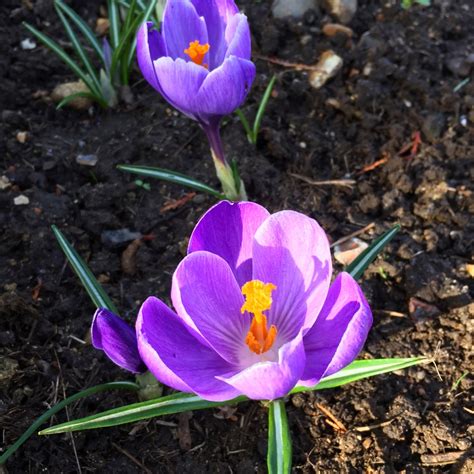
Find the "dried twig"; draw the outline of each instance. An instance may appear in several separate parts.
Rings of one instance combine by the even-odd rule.
[[[113,445],[115,449],[116,449],[123,454],[138,466],[145,472],[148,474],[152,474],[152,471],[145,466],[137,459],[131,454],[129,452],[122,448],[114,442],[110,443]]]
[[[315,402],[315,407],[319,409],[328,419],[325,420],[326,423],[331,426],[337,431],[342,433],[346,433],[347,432],[347,428],[343,425],[343,423],[336,418],[331,412],[329,409],[325,408],[322,404],[316,403]]]
[[[289,173],[289,175],[300,180],[305,182],[308,184],[316,186],[339,186],[351,188],[356,184],[356,181],[351,179],[326,180],[316,181],[309,178],[305,176],[294,173]]]

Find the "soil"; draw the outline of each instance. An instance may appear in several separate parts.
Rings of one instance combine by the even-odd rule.
[[[472,301],[473,209],[474,140],[473,7],[469,1],[434,0],[432,7],[401,10],[398,1],[363,1],[350,25],[354,36],[325,37],[321,25],[335,21],[321,12],[309,12],[302,21],[272,19],[269,1],[240,1],[253,29],[257,80],[242,110],[252,118],[271,75],[279,77],[264,118],[257,148],[248,144],[237,116],[228,117],[222,131],[228,158],[236,158],[250,197],[273,211],[290,208],[318,219],[333,241],[376,223],[358,237],[368,242],[398,222],[403,230],[368,269],[361,282],[376,318],[362,357],[432,356],[437,362],[326,391],[292,396],[287,404],[293,441],[294,472],[436,473],[441,472],[473,472],[472,324],[474,309]],[[168,301],[172,273],[183,255],[188,236],[200,215],[216,200],[163,182],[149,181],[150,191],[135,183],[135,178],[116,170],[117,163],[149,164],[181,171],[217,187],[206,142],[197,125],[173,110],[134,71],[131,104],[107,111],[58,110],[46,98],[55,85],[74,79],[69,70],[45,47],[23,50],[19,43],[29,36],[20,23],[26,20],[68,45],[50,1],[2,1],[0,8],[0,67],[2,78],[0,138],[1,173],[11,185],[0,192],[0,419],[2,447],[8,446],[44,411],[59,400],[91,385],[131,378],[89,344],[89,329],[94,308],[56,243],[49,226],[56,224],[90,265],[128,322],[133,322],[141,302],[152,293]],[[33,437],[7,462],[7,472],[226,473],[265,472],[267,409],[256,402],[239,405],[236,411],[211,410],[67,436]],[[344,68],[319,91],[310,87],[306,73],[277,65],[263,57],[313,65],[328,48],[343,57]],[[136,394],[109,392],[80,401],[52,420],[56,423],[136,401]],[[122,255],[130,242],[117,246],[104,239],[104,232],[124,228],[150,236],[137,250],[134,260],[123,266]],[[96,1],[70,2],[93,26],[100,10]],[[328,407],[349,431],[335,432],[315,403]],[[354,179],[353,186],[307,184],[294,174],[315,181]],[[99,160],[94,167],[77,164],[76,156],[94,154]],[[14,205],[15,197],[27,196],[29,204]],[[27,132],[25,143],[18,142],[18,132]]]

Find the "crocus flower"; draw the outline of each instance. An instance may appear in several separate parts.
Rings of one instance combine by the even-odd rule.
[[[155,297],[149,297],[141,307],[136,324],[136,339],[133,343],[147,367],[160,382],[181,391],[195,393],[207,400],[224,401],[243,394],[250,398],[271,400],[284,396],[297,385],[310,387],[316,385],[322,378],[338,371],[353,361],[363,346],[372,323],[371,311],[358,284],[348,273],[341,272],[331,284],[332,267],[330,249],[326,235],[315,220],[294,211],[282,211],[271,215],[264,207],[250,202],[233,203],[222,201],[209,210],[199,221],[190,238],[188,253],[174,273],[171,297],[175,312]],[[111,324],[102,331],[115,331]],[[95,320],[96,327],[102,319],[98,315]],[[119,340],[120,334],[106,339]]]
[[[137,55],[138,63],[144,77],[171,105],[199,123],[207,134],[218,176],[228,197],[232,199],[242,198],[245,194],[244,188],[238,189],[231,168],[225,160],[219,132],[219,125],[223,116],[232,113],[244,100],[255,77],[255,65],[250,61],[251,49],[250,32],[246,16],[240,13],[233,0],[168,0],[164,11],[161,31],[153,30],[153,24],[149,22],[142,25],[137,34]]]

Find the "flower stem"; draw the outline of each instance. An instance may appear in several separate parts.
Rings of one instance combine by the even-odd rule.
[[[236,172],[229,164],[225,158],[224,152],[219,130],[219,120],[202,126],[208,138],[211,149],[212,158],[216,169],[216,173],[221,183],[225,196],[232,201],[236,201],[247,200],[247,197],[244,184],[243,183]]]

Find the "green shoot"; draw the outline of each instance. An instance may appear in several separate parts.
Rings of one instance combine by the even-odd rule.
[[[147,5],[144,0],[132,0],[128,2],[121,0],[107,0],[108,12],[110,24],[109,39],[97,37],[85,21],[71,8],[61,0],[55,0],[54,5],[66,33],[72,45],[76,58],[71,57],[58,43],[28,23],[24,23],[25,28],[42,43],[54,52],[88,88],[90,92],[81,92],[73,97],[69,96],[59,103],[58,108],[63,107],[76,97],[86,97],[96,102],[104,108],[117,106],[118,88],[128,85],[134,59],[136,44],[135,36],[139,25],[150,17],[158,0],[151,0]],[[92,48],[93,58],[89,56],[87,48]]]
[[[255,118],[254,122],[252,127],[247,119],[241,109],[237,109],[236,112],[244,128],[247,135],[248,140],[251,144],[256,145],[261,124],[267,105],[271,96],[272,91],[276,81],[276,77],[275,74],[269,82],[260,102]]]

